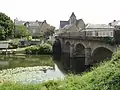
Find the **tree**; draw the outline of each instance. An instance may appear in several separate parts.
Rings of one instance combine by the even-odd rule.
[[[3,40],[5,39],[5,32],[3,27],[0,27],[0,39]]]
[[[27,29],[28,28],[23,25],[16,25],[15,28],[15,37],[17,38],[26,37],[30,35],[29,30]]]
[[[55,28],[56,27],[51,26],[51,27],[47,29],[44,33],[44,37],[47,38],[50,36],[53,36]]]
[[[0,39],[2,40],[12,36],[14,27],[14,23],[13,22],[10,18],[11,17],[9,17],[5,14],[0,12],[0,28],[1,26],[0,31],[0,36],[1,34]]]

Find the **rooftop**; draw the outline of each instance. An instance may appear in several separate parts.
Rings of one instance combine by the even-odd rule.
[[[86,28],[114,28],[114,27],[109,25],[103,24],[87,24]]]

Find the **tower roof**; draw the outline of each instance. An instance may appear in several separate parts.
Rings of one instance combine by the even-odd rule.
[[[73,11],[70,17],[70,18],[74,16],[75,17],[76,17],[74,13]]]

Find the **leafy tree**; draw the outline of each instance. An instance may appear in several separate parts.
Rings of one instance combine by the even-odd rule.
[[[52,36],[54,33],[55,27],[52,26],[44,32],[44,37],[47,38],[50,36]]]
[[[0,39],[3,40],[5,39],[5,31],[3,27],[0,27]]]
[[[15,37],[17,38],[26,37],[30,35],[29,30],[27,29],[28,28],[23,25],[16,25],[15,28]]]
[[[12,36],[14,27],[14,23],[13,22],[10,18],[11,17],[9,17],[5,14],[1,12],[0,13],[0,27],[1,27],[0,31],[1,29],[0,33],[1,37],[0,35],[0,39],[6,39],[8,37]]]

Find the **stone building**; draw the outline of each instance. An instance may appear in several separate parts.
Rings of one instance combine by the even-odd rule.
[[[86,35],[89,36],[102,37],[113,37],[114,32],[113,34],[114,31],[114,27],[109,25],[103,24],[87,24],[85,29],[82,31],[86,31]]]
[[[82,19],[78,19],[78,21],[74,13],[73,11],[68,21],[60,21],[60,25],[59,30],[64,32],[65,31],[69,32],[74,31],[79,31],[84,29],[85,28],[85,24],[83,20]]]
[[[16,25],[25,25],[23,24],[27,21],[18,20],[18,18],[14,19],[15,26]]]
[[[119,30],[120,28],[120,20],[113,20],[113,21],[108,24],[109,25],[103,24],[87,24],[85,30],[83,31],[86,31],[86,35],[89,36],[103,37],[113,37],[115,32],[113,31],[115,30]],[[118,31],[117,32],[118,34]]]
[[[45,19],[43,22],[38,21],[32,22],[26,22],[25,25],[30,31],[31,35],[34,37],[40,37],[38,36],[42,35],[49,30],[54,29],[56,28],[54,26],[50,26],[46,21]]]

